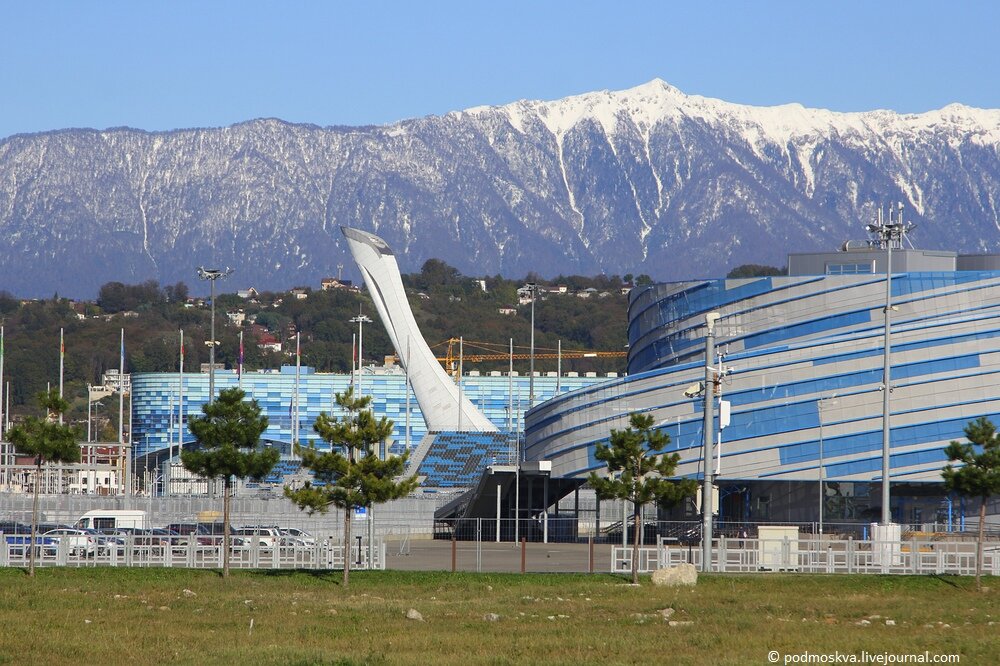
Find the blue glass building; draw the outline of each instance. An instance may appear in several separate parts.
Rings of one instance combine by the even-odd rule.
[[[879,515],[882,477],[882,427],[885,278],[884,251],[866,250],[790,257],[790,276],[704,280],[654,285],[631,292],[629,312],[629,375],[558,396],[532,410],[527,416],[526,451],[528,459],[551,461],[554,476],[581,478],[605,466],[593,456],[597,443],[606,441],[610,427],[625,428],[629,412],[647,412],[671,439],[669,451],[680,454],[679,474],[697,478],[703,475],[703,398],[689,398],[683,391],[705,379],[706,313],[719,312],[715,342],[731,372],[719,382],[719,398],[731,404],[731,421],[721,434],[721,453],[716,461],[720,491],[740,495],[739,502],[722,503],[732,519],[816,520],[820,473],[831,516],[860,519]],[[995,420],[1000,412],[1000,270],[962,270],[969,263],[994,269],[997,259],[970,261],[953,253],[900,250],[892,265],[911,269],[891,275],[892,318],[890,472],[893,512],[899,522],[933,521],[934,506],[942,501],[941,468],[947,463],[943,450],[950,440],[964,440],[963,426],[982,415]],[[922,488],[937,497],[921,504]]]
[[[181,390],[179,373],[137,373],[132,375],[133,425],[136,458],[149,460],[162,459],[172,445],[176,448]],[[294,366],[284,366],[280,371],[250,372],[238,377],[235,371],[224,370],[215,372],[216,391],[238,386],[259,403],[270,423],[262,438],[268,444],[278,447],[285,459],[291,456],[296,379]],[[508,377],[493,373],[485,376],[466,375],[462,382],[462,392],[501,430],[519,430],[529,399],[529,376]],[[397,368],[393,371],[366,372],[361,378],[361,391],[373,397],[372,407],[377,417],[385,416],[395,423],[391,451],[397,453],[405,450],[407,388],[405,374]],[[351,384],[351,375],[316,373],[310,368],[301,368],[299,382],[299,437],[303,444],[317,439],[311,425],[322,411],[338,415],[334,400],[335,393],[345,392]],[[534,377],[534,388],[536,404],[565,392],[608,380],[597,376],[546,376]],[[209,375],[184,373],[183,378],[184,419],[193,414],[199,414],[208,397]],[[410,445],[415,448],[427,430],[415,397],[410,395]],[[185,444],[193,441],[190,432],[184,427],[183,437]],[[509,389],[513,383],[513,400]],[[508,413],[513,403],[513,414]]]

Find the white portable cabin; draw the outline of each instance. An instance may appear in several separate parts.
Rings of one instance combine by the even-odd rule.
[[[147,512],[142,510],[94,510],[86,512],[74,525],[79,529],[86,529],[109,530],[125,528],[132,529],[148,529],[149,525]]]

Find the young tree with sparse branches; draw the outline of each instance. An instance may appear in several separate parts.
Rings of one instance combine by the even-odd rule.
[[[953,441],[945,448],[945,453],[950,462],[942,471],[946,490],[955,492],[963,497],[975,497],[980,498],[978,538],[975,579],[977,590],[981,590],[981,577],[986,506],[990,497],[1000,493],[1000,438],[997,434],[995,425],[984,416],[967,424],[964,431],[969,443]]]
[[[344,510],[344,557],[343,586],[349,587],[351,522],[354,507],[370,508],[374,505],[405,496],[417,487],[418,481],[415,476],[401,479],[409,455],[387,456],[384,461],[375,454],[376,446],[392,435],[393,423],[384,417],[376,420],[369,406],[372,398],[368,396],[356,397],[352,387],[345,392],[336,395],[336,404],[346,413],[340,420],[321,412],[314,425],[314,431],[331,446],[329,451],[323,452],[317,450],[312,442],[306,447],[296,446],[296,451],[301,457],[303,467],[310,469],[319,485],[308,482],[300,489],[285,488],[285,495],[311,515],[315,512],[326,513],[331,505]]]
[[[638,584],[638,553],[640,537],[640,511],[643,504],[652,503],[667,508],[677,505],[684,499],[696,493],[697,485],[694,479],[671,480],[679,460],[679,454],[661,453],[670,441],[669,435],[653,428],[654,420],[650,414],[632,413],[630,417],[630,427],[624,430],[611,430],[609,444],[597,444],[595,458],[607,464],[607,477],[602,477],[592,471],[589,477],[589,483],[594,489],[599,500],[619,499],[631,502],[633,507],[634,533],[631,571],[633,584]],[[627,528],[623,522],[622,529]]]
[[[46,418],[29,417],[8,431],[7,436],[17,452],[35,457],[36,472],[33,487],[33,501],[29,556],[29,576],[34,576],[36,534],[38,521],[38,498],[42,465],[49,462],[78,462],[80,458],[80,449],[71,426],[58,423],[59,416],[68,409],[69,403],[61,397],[57,389],[51,389],[38,395],[39,404],[46,410]]]
[[[224,483],[223,506],[223,577],[229,577],[230,549],[230,500],[235,478],[249,478],[260,481],[270,473],[280,457],[278,449],[259,447],[260,437],[268,425],[268,418],[261,415],[261,409],[256,400],[244,400],[245,392],[238,388],[223,389],[216,400],[202,406],[203,415],[190,417],[188,426],[197,441],[196,448],[186,448],[181,455],[182,465],[190,472],[209,479],[221,478]]]

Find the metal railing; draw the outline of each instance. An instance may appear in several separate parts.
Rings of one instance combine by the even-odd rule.
[[[856,540],[852,538],[837,540],[813,538],[784,539],[730,538],[713,539],[711,571],[725,573],[790,572],[836,574],[905,574],[913,575],[936,574],[975,575],[976,540],[935,538],[894,541]],[[702,571],[701,551],[662,540],[658,545],[639,548],[639,571],[647,572],[688,562]],[[983,573],[1000,576],[1000,541],[984,542]],[[627,573],[631,571],[633,552],[631,547],[614,546],[612,553],[612,573]]]
[[[224,551],[220,538],[209,544],[195,535],[160,538],[141,534],[117,536],[114,540],[88,544],[75,537],[50,538],[40,536],[34,541],[35,566],[56,566],[89,567],[95,566],[207,568],[222,568]],[[344,569],[345,549],[339,538],[329,537],[310,545],[301,544],[269,546],[257,539],[248,544],[241,544],[236,540],[230,548],[230,567],[253,569]],[[351,569],[371,569],[384,570],[386,566],[386,546],[381,538],[374,539],[370,550],[367,539],[362,537],[348,549]],[[0,535],[0,567],[27,567],[31,553],[30,537],[23,534]]]

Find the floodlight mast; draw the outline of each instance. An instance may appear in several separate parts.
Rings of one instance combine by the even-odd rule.
[[[915,225],[903,222],[903,203],[898,203],[894,220],[892,205],[888,209],[888,220],[883,219],[883,209],[879,208],[875,223],[867,225],[867,230],[876,237],[877,243],[886,250],[886,273],[884,319],[883,382],[881,388],[883,392],[883,403],[882,472],[882,502],[881,525],[891,525],[890,494],[890,439],[891,427],[890,416],[892,387],[891,382],[891,315],[893,308],[891,299],[892,255],[893,248],[903,249],[903,241]]]
[[[207,269],[200,266],[197,270],[199,278],[210,281],[211,285],[211,291],[210,340],[205,343],[210,347],[209,370],[209,404],[213,403],[215,395],[214,386],[215,354],[215,349],[218,344],[215,338],[215,284],[218,279],[225,278],[234,271],[228,267],[224,269]]]

